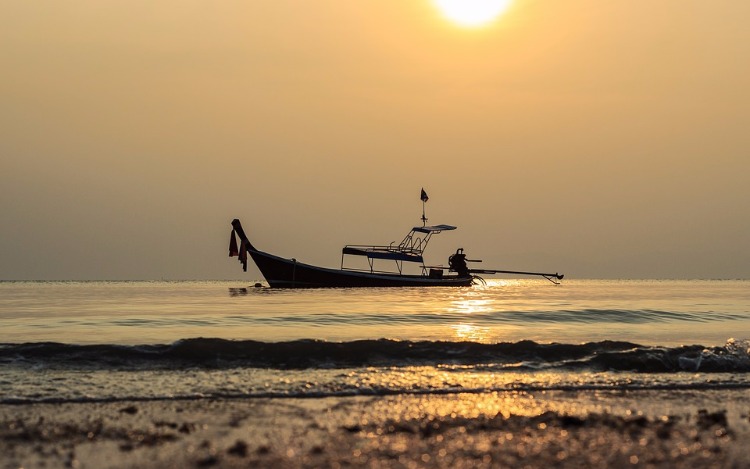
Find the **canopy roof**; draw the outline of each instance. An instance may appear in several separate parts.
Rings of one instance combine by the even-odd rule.
[[[413,228],[412,231],[415,231],[423,233],[436,233],[442,231],[454,230],[458,227],[449,225],[441,224],[442,225],[424,226],[418,226]]]

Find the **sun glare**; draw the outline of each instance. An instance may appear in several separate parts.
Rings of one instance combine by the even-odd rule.
[[[468,27],[477,27],[488,23],[492,21],[504,12],[510,5],[513,0],[434,0],[435,4],[442,14],[452,21],[460,25]]]

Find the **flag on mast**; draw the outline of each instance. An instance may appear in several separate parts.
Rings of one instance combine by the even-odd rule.
[[[425,190],[422,187],[421,191],[421,195],[420,197],[423,202],[427,202],[429,199],[429,198]]]

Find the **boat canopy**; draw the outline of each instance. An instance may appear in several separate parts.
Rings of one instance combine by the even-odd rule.
[[[346,246],[343,250],[343,255],[350,255],[365,256],[370,259],[380,259],[411,262],[423,263],[423,259],[422,255],[400,250],[400,249],[388,246]]]
[[[424,226],[418,226],[413,228],[412,231],[424,233],[438,233],[442,231],[454,230],[458,227],[449,225],[441,224],[442,225]]]

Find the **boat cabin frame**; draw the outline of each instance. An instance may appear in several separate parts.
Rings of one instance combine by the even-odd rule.
[[[347,245],[342,249],[341,270],[375,273],[397,273],[403,275],[403,263],[407,262],[420,264],[422,275],[427,276],[429,271],[430,276],[443,274],[444,267],[429,267],[425,265],[423,254],[432,236],[442,232],[458,229],[454,226],[441,224],[430,226],[419,226],[412,228],[400,243],[393,242],[388,245]],[[344,266],[347,256],[361,256],[367,259],[369,269],[364,269]],[[396,270],[375,270],[375,259],[379,260],[394,261]]]

